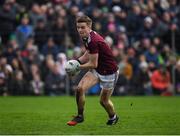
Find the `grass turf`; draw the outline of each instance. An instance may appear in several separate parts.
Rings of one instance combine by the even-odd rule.
[[[117,112],[120,117],[120,122],[114,126],[108,126],[105,124],[107,120],[107,116],[104,110],[99,103],[99,97],[86,97],[85,116],[85,122],[74,127],[67,126],[65,123],[71,119],[71,115],[75,115],[76,111],[75,98],[71,97],[61,96],[63,97],[0,97],[0,134],[49,134],[70,134],[75,135],[86,134],[90,135],[91,134],[101,135],[102,134],[106,135],[125,134],[125,135],[132,134],[180,134],[180,97],[112,97],[112,101],[113,101]]]

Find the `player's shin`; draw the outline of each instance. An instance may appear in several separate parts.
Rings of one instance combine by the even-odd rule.
[[[78,113],[79,116],[83,116],[84,109],[85,101],[85,96],[82,92],[78,91],[76,93],[76,101],[77,105]]]
[[[109,117],[110,118],[112,118],[115,114],[114,106],[111,100],[109,100],[108,103],[107,107],[108,111],[107,109]]]
[[[101,92],[100,103],[104,108],[108,114],[109,118],[113,117],[115,114],[115,112],[113,104],[111,100],[110,101],[110,97],[112,93],[112,91],[110,90],[106,90],[104,88]]]

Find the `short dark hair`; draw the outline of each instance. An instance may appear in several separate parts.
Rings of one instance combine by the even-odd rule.
[[[78,16],[76,19],[76,23],[86,23],[90,28],[92,26],[92,22],[91,18],[85,15],[81,15],[83,16]]]

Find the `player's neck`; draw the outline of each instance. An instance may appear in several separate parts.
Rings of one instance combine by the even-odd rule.
[[[84,37],[81,38],[83,39],[88,39],[90,36],[90,34],[93,30],[90,29],[89,33]]]

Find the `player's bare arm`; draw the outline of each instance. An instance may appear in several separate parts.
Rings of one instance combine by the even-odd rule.
[[[82,56],[77,59],[83,64],[89,61],[89,54],[87,50]]]
[[[80,69],[92,69],[97,68],[98,64],[98,53],[92,54],[87,53],[89,54],[89,61],[86,63],[82,65],[80,65]]]

